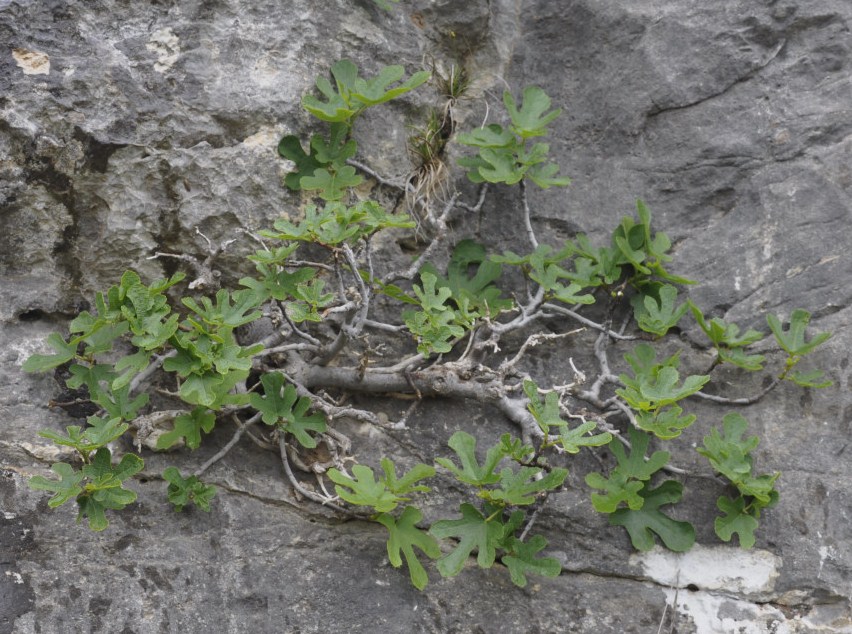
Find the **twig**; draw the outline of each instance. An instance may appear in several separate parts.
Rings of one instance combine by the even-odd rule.
[[[365,173],[380,184],[396,189],[405,190],[405,185],[401,182],[396,182],[382,176],[377,172],[365,164],[353,159],[347,159],[346,163],[351,166]]]
[[[358,317],[353,327],[353,335],[357,337],[362,330],[369,311],[370,299],[370,292],[369,288],[358,273],[358,266],[353,252],[348,244],[344,242],[342,246],[344,254],[351,269],[352,274],[356,281],[361,293],[361,304]]]
[[[782,379],[776,376],[771,383],[764,388],[756,396],[741,398],[729,398],[721,396],[709,394],[700,391],[693,394],[696,397],[714,402],[732,405],[751,405],[761,400],[767,394],[778,386]]]
[[[570,317],[591,328],[605,333],[613,339],[622,340],[634,340],[638,338],[631,335],[624,335],[609,329],[604,326],[593,321],[568,308],[550,303],[544,303],[542,306],[543,309],[554,311]]]
[[[140,385],[145,381],[160,367],[166,359],[177,355],[177,350],[172,350],[163,355],[157,355],[154,360],[142,371],[135,376],[131,381],[129,385],[129,393],[133,394]]]
[[[326,498],[304,487],[296,478],[290,466],[287,454],[287,448],[286,441],[282,433],[279,437],[279,451],[284,469],[288,479],[295,490],[301,495],[337,512],[353,517],[361,519],[369,519],[369,516],[362,515],[340,506],[334,503],[332,498]]]
[[[531,222],[531,213],[527,196],[525,180],[521,179],[519,182],[520,193],[522,201],[524,213],[524,219],[528,237],[534,249],[538,248],[539,244],[536,238]]]
[[[530,335],[522,345],[517,354],[509,361],[504,361],[500,364],[499,371],[504,372],[516,365],[520,360],[529,348],[536,346],[543,341],[547,341],[576,334],[583,331],[583,327],[569,332],[563,333],[541,333]]]
[[[461,194],[456,191],[445,205],[440,216],[437,219],[438,229],[435,236],[430,243],[418,257],[410,267],[401,273],[391,273],[387,275],[381,280],[382,284],[387,284],[401,279],[410,280],[418,273],[423,265],[432,255],[437,248],[440,242],[446,237],[448,230],[447,220],[452,210],[456,205],[457,200]]]
[[[221,459],[233,448],[250,425],[254,424],[260,420],[263,413],[259,412],[241,425],[237,422],[237,430],[234,434],[229,442],[216,454],[195,471],[193,475],[197,477],[201,476],[207,469]],[[234,419],[237,419],[234,414]]]

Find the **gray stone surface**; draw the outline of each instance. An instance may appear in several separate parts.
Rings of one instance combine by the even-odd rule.
[[[389,14],[365,0],[250,2],[243,0],[185,0],[164,2],[0,0],[0,394],[0,632],[581,632],[586,633],[657,632],[661,620],[675,615],[674,632],[852,632],[852,517],[850,323],[852,268],[852,5],[846,0],[696,1],[404,0]],[[58,455],[36,431],[74,423],[47,403],[63,391],[53,377],[21,374],[22,361],[128,266],[151,278],[174,271],[174,261],[146,259],[159,250],[204,256],[203,231],[215,244],[298,212],[299,199],[280,185],[286,166],[274,153],[282,133],[309,134],[311,123],[298,104],[316,75],[344,55],[369,68],[396,62],[416,71],[425,59],[464,62],[472,77],[471,89],[456,111],[462,126],[495,119],[504,86],[541,85],[563,109],[551,147],[574,184],[567,190],[532,191],[535,227],[550,242],[582,230],[601,240],[641,196],[676,243],[676,271],[703,282],[689,293],[707,312],[766,330],[762,315],[802,307],[814,312],[813,328],[835,333],[817,359],[836,385],[813,392],[786,385],[742,412],[762,439],[757,458],[762,469],[782,471],[780,505],[766,513],[754,551],[741,551],[714,539],[708,481],[688,477],[682,516],[697,525],[700,547],[683,557],[633,554],[626,536],[591,509],[582,476],[597,464],[587,455],[573,462],[568,489],[554,498],[538,521],[564,574],[516,589],[504,569],[470,569],[451,581],[438,578],[421,594],[387,563],[382,528],[355,522],[341,524],[306,502],[296,503],[275,458],[245,442],[208,473],[221,490],[211,513],[170,511],[157,475],[172,457],[146,453],[145,473],[134,484],[140,499],[99,535],[76,523],[71,505],[50,512],[44,494],[28,490],[26,478],[46,471]],[[485,440],[509,428],[496,412],[462,405],[422,408],[412,419],[409,432],[392,436],[358,425],[348,429],[362,462],[377,464],[380,453],[428,461],[460,424]],[[435,95],[427,88],[359,121],[360,159],[391,176],[407,171],[404,139]],[[514,192],[497,188],[485,205],[485,222],[462,218],[453,230],[460,239],[480,228],[479,238],[500,248],[522,244]],[[697,424],[678,445],[674,462],[702,474],[709,469],[690,449],[723,412],[696,402]],[[238,277],[242,255],[254,246],[244,238],[216,263],[226,280]],[[218,430],[197,453],[180,455],[187,465],[199,465],[230,439]],[[534,366],[539,374],[564,372],[564,354],[543,349]],[[723,387],[729,395],[750,395],[758,386],[731,374]],[[430,515],[450,503],[445,482]]]

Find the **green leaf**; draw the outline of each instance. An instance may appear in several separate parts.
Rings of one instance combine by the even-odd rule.
[[[763,339],[763,334],[750,328],[740,336],[740,328],[735,324],[729,324],[718,318],[713,318],[708,323],[699,307],[690,300],[686,301],[695,319],[699,326],[717,348],[740,348],[757,342]]]
[[[514,303],[509,299],[501,297],[501,290],[493,284],[501,277],[502,268],[500,264],[487,258],[484,246],[468,239],[458,243],[454,249],[447,268],[447,278],[442,278],[434,267],[427,263],[421,270],[421,275],[428,273],[435,276],[437,288],[448,288],[451,292],[450,298],[459,306],[459,299],[468,298],[470,310],[494,317],[501,311],[511,309]],[[476,267],[473,275],[468,274],[472,267]]]
[[[74,470],[72,466],[66,463],[54,463],[51,467],[52,471],[59,476],[60,480],[48,479],[42,476],[34,476],[30,478],[28,483],[31,489],[49,491],[55,493],[48,501],[49,508],[55,508],[78,496],[83,490],[80,484],[84,477],[82,472]]]
[[[525,543],[513,537],[511,553],[502,557],[502,562],[509,570],[511,578],[514,584],[520,587],[525,587],[527,583],[526,574],[534,574],[547,577],[558,577],[561,571],[561,564],[557,559],[550,557],[540,557],[536,556],[548,545],[546,540],[541,534],[532,537]]]
[[[824,371],[816,370],[805,372],[790,372],[784,377],[802,387],[819,389],[829,387],[833,385],[833,381],[829,380],[824,380]]]
[[[392,11],[393,5],[399,2],[399,0],[373,0],[374,3],[382,9],[386,11]],[[422,589],[421,587],[417,589]]]
[[[460,133],[458,136],[458,142],[465,145],[483,148],[509,148],[514,147],[515,142],[515,138],[510,131],[505,129],[498,124],[490,124],[488,126],[477,128],[467,133]]]
[[[741,481],[746,476],[751,474],[752,468],[752,460],[750,453],[758,446],[759,440],[755,435],[743,440],[742,436],[748,425],[747,419],[736,413],[729,413],[723,419],[723,436],[716,428],[710,429],[710,435],[703,438],[704,447],[696,449],[698,453],[706,457],[715,470],[733,482]]]
[[[678,292],[674,285],[666,284],[656,289],[656,294],[642,294],[635,296],[631,302],[634,307],[634,314],[641,329],[657,336],[664,336],[671,328],[675,327],[688,308],[687,304],[683,303],[679,306],[675,306]]]
[[[554,110],[546,114],[544,113],[550,108],[551,102],[549,97],[542,89],[535,86],[527,86],[523,92],[523,98],[521,107],[517,108],[515,100],[508,91],[504,92],[503,100],[512,121],[512,131],[523,139],[540,136],[547,134],[546,126],[561,114],[561,109]]]
[[[120,418],[102,419],[92,415],[88,420],[91,426],[82,431],[80,426],[66,426],[66,436],[47,430],[40,431],[38,435],[53,440],[57,445],[68,446],[75,448],[81,455],[86,456],[92,451],[97,449],[120,437],[129,427],[126,423],[122,423]]]
[[[451,471],[459,481],[479,487],[498,482],[501,476],[493,471],[504,455],[501,445],[496,445],[488,449],[484,463],[480,465],[476,457],[476,438],[463,431],[457,431],[450,438],[448,444],[456,453],[463,467],[459,468],[450,460],[443,458],[436,458],[436,462]]]
[[[681,417],[683,410],[677,406],[673,406],[666,409],[658,410],[654,412],[638,412],[635,417],[637,426],[642,430],[650,432],[654,434],[659,438],[666,440],[676,438],[681,434],[683,430],[692,425],[696,421],[696,416],[691,414],[686,416]]]
[[[296,135],[287,135],[282,138],[278,146],[278,153],[283,157],[295,163],[296,169],[285,176],[285,183],[287,187],[294,191],[299,191],[301,188],[300,182],[302,177],[306,175],[312,175],[316,169],[322,168],[324,164],[319,161],[315,154],[315,150],[311,149],[311,154],[305,152],[300,140]]]
[[[103,446],[96,453],[93,461],[83,467],[82,474],[92,481],[86,484],[84,492],[77,499],[79,512],[78,521],[87,516],[90,528],[95,531],[103,531],[108,525],[104,510],[119,510],[136,500],[136,493],[121,486],[122,482],[141,470],[144,465],[142,460],[134,454],[125,454],[118,465],[112,465],[110,451]]]
[[[284,386],[285,380],[282,374],[277,372],[269,372],[261,376],[261,380],[264,390],[264,397],[254,392],[249,397],[249,403],[262,414],[263,422],[270,425],[279,425],[287,432],[292,433],[299,443],[308,448],[313,448],[317,446],[316,440],[308,432],[324,433],[326,429],[326,420],[320,413],[305,415],[311,404],[309,397],[297,397],[296,388],[290,384]]]
[[[537,383],[526,378],[523,382],[523,390],[529,401],[527,408],[539,424],[540,429],[545,433],[551,433],[551,427],[562,427],[568,425],[561,417],[559,406],[559,398],[556,392],[551,391],[545,394],[545,399],[543,404],[539,396]]]
[[[428,465],[422,464],[417,464],[407,473],[401,478],[397,478],[393,462],[387,458],[382,458],[381,462],[381,466],[385,476],[384,480],[389,490],[398,495],[405,495],[412,492],[426,492],[430,491],[430,487],[415,484],[421,480],[433,477],[436,472],[434,468]]]
[[[673,520],[659,510],[660,506],[676,503],[681,499],[683,487],[681,483],[669,479],[655,489],[649,489],[647,483],[640,493],[644,500],[641,509],[619,509],[610,515],[609,524],[617,526],[623,526],[627,531],[636,550],[647,551],[654,547],[654,532],[667,548],[675,552],[686,552],[693,546],[695,541],[695,529],[689,522]]]
[[[495,561],[497,548],[503,535],[503,524],[495,518],[489,521],[472,505],[463,502],[460,507],[462,518],[454,520],[439,520],[431,526],[429,533],[440,539],[455,538],[459,542],[453,550],[438,561],[437,566],[440,573],[445,577],[456,576],[462,569],[466,561],[473,551],[477,550],[477,563],[482,568],[490,568]]]
[[[207,297],[201,297],[202,307],[192,298],[183,298],[182,303],[202,319],[204,323],[217,328],[225,327],[235,328],[255,320],[262,316],[262,311],[254,310],[257,306],[254,295],[248,290],[238,290],[231,294],[228,290],[222,289],[216,293],[215,304]],[[233,298],[234,304],[230,304]]]
[[[566,451],[573,454],[578,453],[581,447],[601,446],[608,443],[612,440],[612,435],[608,432],[591,436],[586,435],[596,429],[596,423],[588,421],[574,428],[569,428],[568,423],[561,418],[559,407],[559,398],[555,392],[547,392],[543,404],[538,394],[538,387],[533,381],[526,379],[523,383],[523,389],[529,400],[528,409],[539,424],[540,429],[546,434],[559,434],[559,442]]]
[[[394,510],[403,499],[390,490],[386,482],[382,480],[376,480],[372,469],[363,465],[353,465],[352,470],[354,477],[350,477],[334,468],[330,469],[327,474],[336,485],[335,490],[342,499],[353,504],[372,507],[379,513],[385,513]]]
[[[745,509],[745,501],[742,496],[732,499],[722,495],[717,501],[717,506],[725,515],[716,518],[713,526],[718,537],[728,543],[734,534],[738,535],[741,548],[748,549],[752,548],[755,543],[754,531],[759,527],[758,519]]]
[[[676,368],[678,361],[677,354],[660,364],[653,363],[657,354],[650,345],[642,343],[635,348],[633,354],[624,356],[633,369],[636,377],[632,378],[625,374],[620,375],[619,379],[625,384],[625,388],[616,390],[617,394],[626,401],[629,406],[638,411],[654,411],[683,399],[700,390],[711,378],[707,375],[692,375],[687,377],[682,385],[678,385],[679,374]]]
[[[418,590],[422,590],[428,583],[428,575],[414,552],[415,547],[431,559],[436,559],[441,556],[441,550],[436,540],[426,532],[420,529],[415,525],[422,520],[421,512],[413,507],[406,507],[397,521],[387,513],[380,514],[375,520],[387,528],[389,532],[387,550],[390,563],[397,568],[401,566],[404,556],[412,583]]]
[[[66,363],[76,357],[77,344],[66,343],[62,336],[57,333],[52,333],[47,337],[46,342],[58,353],[53,355],[33,354],[26,360],[22,366],[23,371],[28,372],[43,372]]]
[[[604,445],[610,443],[613,438],[612,433],[606,432],[589,436],[588,434],[596,428],[596,424],[590,420],[574,428],[568,428],[567,425],[559,432],[559,443],[567,453],[575,454],[579,452],[581,447],[595,447]]]
[[[585,481],[589,487],[605,491],[605,494],[593,493],[591,497],[592,503],[596,511],[603,513],[614,513],[623,502],[630,508],[636,510],[640,509],[644,503],[644,499],[638,494],[645,485],[640,481],[632,480],[622,473],[615,471],[606,479],[599,473],[593,472],[586,475]]]
[[[567,186],[571,183],[571,179],[567,177],[557,177],[556,175],[561,168],[555,163],[547,163],[532,167],[528,170],[526,175],[537,185],[543,189],[547,189],[552,186],[563,187]]]
[[[706,457],[714,469],[732,482],[742,494],[748,496],[758,506],[767,507],[773,505],[777,499],[778,495],[773,486],[780,474],[766,474],[759,476],[754,476],[751,452],[758,446],[759,440],[756,436],[741,438],[749,423],[740,414],[730,413],[723,418],[723,429],[724,435],[720,435],[717,429],[711,429],[710,435],[704,437],[704,447],[697,449],[698,453]]]
[[[391,86],[400,81],[404,74],[403,66],[388,66],[381,69],[378,75],[370,79],[364,79],[358,76],[358,67],[349,60],[340,60],[331,67],[331,73],[335,80],[335,87],[324,77],[317,78],[316,86],[325,98],[325,102],[310,95],[303,97],[302,103],[304,108],[319,119],[331,122],[350,122],[367,107],[386,102],[411,90],[426,82],[431,75],[425,71],[417,72],[407,80],[393,87]]]
[[[542,472],[541,468],[524,466],[517,473],[508,468],[501,470],[500,475],[499,489],[481,491],[479,496],[496,504],[517,506],[533,504],[536,500],[536,494],[544,491],[558,489],[568,475],[567,469],[555,468],[540,478],[536,479]]]
[[[359,112],[359,106],[351,106],[339,94],[335,93],[330,82],[324,77],[317,77],[316,85],[320,92],[327,100],[323,101],[311,95],[305,95],[302,99],[303,108],[319,119],[330,122],[350,122]]]
[[[357,174],[354,167],[346,165],[333,171],[323,168],[316,169],[311,176],[305,176],[300,179],[301,188],[308,191],[318,191],[318,196],[327,201],[336,201],[341,199],[349,188],[355,187],[363,182],[363,177]]]
[[[618,463],[611,473],[609,479],[605,478],[599,473],[589,473],[586,477],[586,483],[592,488],[604,490],[605,494],[592,494],[592,503],[597,511],[607,513],[613,513],[621,503],[626,503],[630,509],[639,510],[644,505],[644,499],[639,493],[644,487],[643,482],[648,480],[669,461],[670,453],[656,450],[646,461],[645,455],[651,437],[633,427],[629,428],[631,451],[629,457],[618,439],[613,439],[609,446]]]
[[[805,331],[811,317],[810,313],[802,309],[796,309],[791,313],[789,328],[785,331],[778,317],[774,315],[767,315],[767,321],[779,345],[792,357],[801,356],[810,352],[831,337],[831,333],[819,333],[813,336],[809,342],[805,342]]]
[[[197,449],[201,443],[201,432],[209,434],[215,426],[216,420],[215,413],[204,407],[196,407],[188,414],[182,414],[175,417],[173,429],[157,437],[157,449],[168,449],[184,437],[186,444],[190,449]]]
[[[353,158],[357,151],[357,145],[355,140],[349,138],[350,129],[347,125],[340,123],[335,123],[330,125],[330,136],[328,141],[320,135],[316,134],[312,135],[310,143],[312,149],[316,156],[316,160],[320,163],[320,167],[331,165],[338,167],[344,165],[347,159]],[[313,172],[306,172],[305,175],[309,175]]]
[[[206,512],[210,512],[210,502],[216,493],[216,486],[206,485],[194,475],[184,478],[176,467],[170,466],[163,471],[163,477],[169,484],[167,491],[167,496],[170,503],[174,505],[176,511],[180,512],[187,504],[192,503],[201,510]]]
[[[717,352],[721,361],[730,363],[747,371],[758,371],[763,369],[763,362],[766,358],[762,355],[749,355],[741,348],[730,348],[718,347]]]
[[[181,398],[189,403],[206,407],[210,407],[220,399],[224,390],[225,382],[225,377],[217,372],[207,372],[203,374],[190,374],[180,386],[179,391]]]

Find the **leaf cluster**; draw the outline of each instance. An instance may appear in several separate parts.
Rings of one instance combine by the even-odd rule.
[[[528,86],[523,92],[520,108],[509,91],[503,94],[503,101],[512,123],[506,128],[498,124],[492,124],[458,135],[458,142],[479,149],[475,156],[460,158],[458,164],[467,169],[468,178],[475,183],[502,183],[511,185],[527,178],[544,189],[554,186],[568,186],[570,178],[557,176],[560,166],[548,160],[549,144],[539,142],[530,144],[527,140],[546,135],[548,125],[561,114],[561,108],[548,112],[552,100],[540,87]]]
[[[755,475],[751,452],[758,446],[759,440],[756,436],[742,438],[749,423],[740,414],[732,413],[723,417],[723,430],[721,435],[717,429],[711,429],[710,435],[704,437],[703,446],[697,449],[698,453],[706,457],[715,471],[730,481],[738,493],[736,497],[721,496],[717,501],[717,507],[725,514],[716,519],[714,525],[716,533],[723,541],[730,541],[733,534],[738,534],[741,547],[750,549],[755,543],[754,532],[758,527],[761,510],[776,505],[779,495],[774,485],[780,473]]]
[[[351,138],[352,127],[357,117],[367,108],[387,102],[412,90],[426,82],[431,75],[428,71],[420,71],[404,81],[405,69],[399,65],[385,66],[372,78],[362,78],[356,65],[348,59],[336,62],[330,69],[334,83],[322,75],[316,79],[316,86],[321,96],[305,95],[301,104],[311,115],[330,124],[328,138],[318,133],[311,136],[307,152],[296,135],[285,135],[278,144],[278,151],[281,156],[292,161],[297,168],[285,177],[285,184],[293,191],[303,190],[313,192],[325,201],[337,201],[343,198],[348,190],[361,184],[364,180],[347,161],[355,156],[357,149],[356,141]],[[381,8],[390,8],[386,0],[376,0]]]
[[[677,368],[679,364],[679,352],[659,363],[656,362],[656,352],[652,346],[644,343],[637,345],[632,354],[624,355],[633,370],[633,376],[622,374],[618,377],[625,387],[615,391],[636,413],[636,423],[639,428],[653,433],[663,439],[675,438],[697,418],[693,415],[681,416],[683,410],[676,403],[697,392],[710,380],[709,375],[691,375],[686,377],[681,384]]]
[[[659,507],[678,502],[682,495],[682,484],[670,479],[653,489],[650,483],[651,477],[668,463],[671,454],[664,451],[656,451],[649,457],[645,458],[651,436],[630,427],[630,454],[626,453],[619,439],[612,440],[608,446],[618,462],[607,478],[596,472],[586,475],[586,483],[592,488],[604,492],[592,494],[592,504],[597,511],[609,514],[610,525],[623,526],[628,532],[634,547],[642,551],[650,550],[654,545],[655,533],[667,548],[676,552],[683,552],[691,548],[695,540],[695,531],[693,526],[687,522],[675,520],[661,511]]]
[[[55,508],[74,498],[78,506],[78,522],[84,517],[88,519],[89,527],[95,531],[102,531],[108,527],[105,510],[119,510],[136,500],[136,492],[123,487],[123,483],[143,468],[143,461],[134,454],[125,454],[117,465],[111,464],[111,451],[105,447],[99,447],[91,460],[86,462],[80,470],[76,470],[69,464],[60,462],[52,465],[51,469],[60,479],[49,479],[42,476],[35,476],[30,479],[29,484],[32,489],[50,491],[53,495],[48,502],[48,506]]]

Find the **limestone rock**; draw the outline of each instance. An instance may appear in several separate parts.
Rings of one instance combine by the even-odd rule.
[[[846,0],[756,2],[484,0],[403,0],[387,13],[368,0],[261,2],[210,0],[150,3],[13,0],[0,3],[0,418],[0,511],[0,632],[499,632],[651,633],[674,617],[678,632],[851,632],[852,561],[849,360],[852,263],[852,82],[852,5]],[[187,254],[203,259],[209,244],[238,238],[216,265],[229,284],[246,271],[243,256],[256,246],[242,232],[268,227],[278,216],[298,217],[302,200],[281,185],[287,166],[276,154],[277,141],[286,132],[306,137],[315,129],[299,103],[317,75],[344,56],[369,69],[400,62],[413,72],[426,63],[465,65],[472,85],[455,110],[460,127],[496,120],[502,90],[539,84],[562,109],[551,150],[574,184],[566,190],[531,191],[534,227],[551,242],[585,231],[599,243],[641,197],[675,244],[675,271],[704,282],[689,294],[707,313],[767,331],[762,315],[802,307],[814,312],[813,328],[835,333],[818,358],[836,386],[823,392],[784,387],[743,412],[762,441],[757,457],[764,470],[782,470],[780,505],[766,513],[755,550],[744,552],[715,540],[708,501],[723,491],[705,479],[687,478],[683,514],[697,526],[700,547],[680,560],[665,553],[634,554],[625,535],[592,510],[582,476],[598,464],[581,453],[564,492],[555,495],[537,523],[563,567],[562,576],[515,588],[504,569],[470,570],[418,592],[386,561],[383,528],[357,521],[342,525],[294,500],[276,457],[243,442],[208,474],[221,489],[211,513],[171,511],[159,473],[174,457],[148,453],[134,508],[112,515],[110,529],[98,535],[75,523],[72,505],[49,511],[43,493],[27,489],[26,477],[45,473],[54,457],[37,430],[74,424],[74,417],[47,405],[65,389],[49,375],[23,375],[19,364],[130,266],[148,280],[174,272],[178,262],[155,253]],[[489,439],[505,430],[496,413],[466,405],[425,407],[413,417],[404,444],[365,426],[352,428],[357,447],[377,463],[381,451],[411,459],[411,446],[427,457],[442,454],[459,420]],[[438,96],[429,87],[359,121],[359,159],[394,178],[410,170],[404,140]],[[497,187],[486,200],[485,219],[464,218],[453,228],[459,239],[473,234],[499,251],[522,241],[515,191]],[[701,423],[686,433],[677,464],[706,474],[709,469],[688,449],[722,419],[719,409],[696,404]],[[230,431],[219,428],[195,454],[183,453],[188,469],[201,464],[229,441]],[[564,371],[566,359],[541,353],[540,372]],[[726,387],[738,395],[760,387],[733,377]],[[473,189],[456,170],[451,184],[473,196]],[[451,144],[453,158],[468,151]]]

